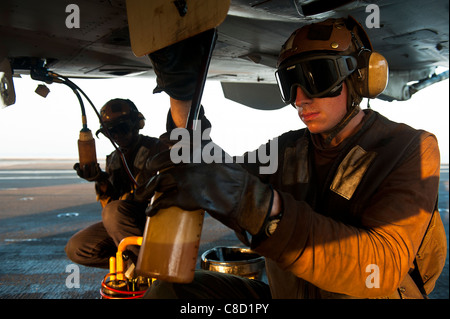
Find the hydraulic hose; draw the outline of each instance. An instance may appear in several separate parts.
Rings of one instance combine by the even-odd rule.
[[[49,72],[49,74],[57,83],[61,83],[66,85],[71,88],[77,97],[80,104],[82,115],[82,120],[83,128],[87,128],[87,121],[84,104],[80,94],[81,93],[86,99],[92,107],[98,118],[102,126],[105,126],[100,114],[93,103],[83,90],[74,83],[67,78],[58,74],[53,72]],[[120,156],[122,162],[124,166],[126,172],[129,178],[133,184],[137,187],[139,186],[130,169],[123,153],[119,148],[112,138],[108,130],[104,130],[106,131],[106,136]]]

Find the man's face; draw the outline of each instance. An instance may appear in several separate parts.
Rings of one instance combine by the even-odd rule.
[[[127,148],[131,146],[135,139],[135,135],[132,129],[131,125],[128,125],[124,123],[121,123],[109,129],[109,131],[113,140],[118,144],[120,148]]]
[[[311,133],[320,134],[325,135],[341,121],[347,112],[347,88],[344,81],[342,90],[340,95],[335,97],[317,98],[309,98],[300,87],[297,87],[297,93],[295,103],[300,118],[307,127]]]
[[[114,141],[118,144],[120,148],[127,148],[131,145],[134,140],[133,134],[130,131],[128,134],[122,135],[114,134],[113,137]]]

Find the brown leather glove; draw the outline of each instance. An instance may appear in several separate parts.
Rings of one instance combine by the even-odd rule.
[[[76,170],[78,176],[88,181],[102,181],[107,179],[108,178],[108,174],[106,172],[102,171],[98,163],[94,163],[86,165],[83,166],[85,167],[80,167],[80,163],[75,163],[72,169]]]

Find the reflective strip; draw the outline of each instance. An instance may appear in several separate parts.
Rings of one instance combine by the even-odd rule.
[[[338,168],[334,179],[330,186],[331,190],[348,200],[351,198],[362,179],[365,173],[377,154],[376,152],[366,152],[361,146],[357,145],[350,150],[350,151],[341,163]]]

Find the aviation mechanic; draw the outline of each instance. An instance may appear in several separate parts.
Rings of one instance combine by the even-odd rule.
[[[256,314],[260,313],[266,314],[268,309],[269,304],[255,303],[257,304],[233,303],[227,303],[223,308],[223,311],[228,314]],[[222,310],[221,308],[215,308],[215,306],[197,305],[192,305],[189,303],[186,305],[181,306],[180,313],[185,314],[207,314],[209,318],[215,310],[221,312]]]

